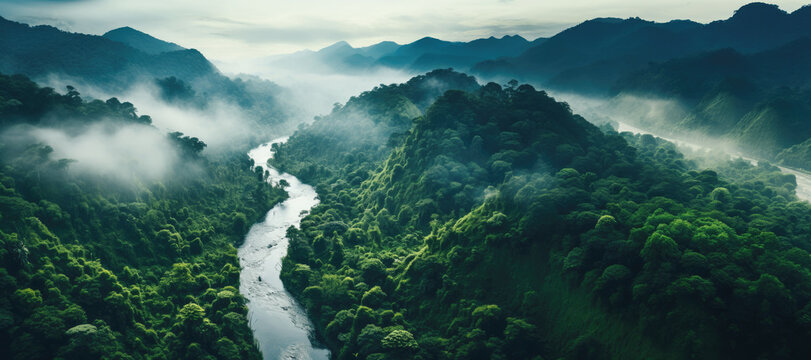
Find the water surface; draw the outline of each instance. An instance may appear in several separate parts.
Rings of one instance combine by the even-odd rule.
[[[312,326],[303,309],[284,288],[280,278],[281,260],[286,254],[288,244],[285,231],[291,226],[298,227],[303,216],[318,203],[316,191],[310,186],[302,183],[295,177],[267,166],[267,160],[272,157],[272,144],[287,141],[286,137],[271,141],[252,150],[248,154],[257,166],[261,166],[270,173],[269,181],[276,183],[283,179],[290,184],[286,189],[289,195],[288,199],[272,208],[263,221],[253,225],[238,252],[241,267],[240,282],[240,292],[248,301],[248,315],[250,326],[265,360],[276,359],[329,359],[329,351],[312,339]]]

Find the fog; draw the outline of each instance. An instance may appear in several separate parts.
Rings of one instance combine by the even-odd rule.
[[[164,132],[152,127],[139,124],[123,124],[119,121],[104,120],[86,126],[72,125],[58,128],[54,127],[37,127],[25,126],[13,128],[1,135],[4,142],[33,143],[41,143],[54,148],[48,160],[54,161],[65,159],[75,160],[69,166],[71,173],[98,175],[122,181],[131,181],[135,179],[150,180],[159,180],[171,172],[173,168],[179,164],[179,158],[176,149]]]
[[[204,154],[214,154],[225,151],[248,149],[253,136],[261,131],[240,106],[215,99],[210,100],[202,107],[193,104],[171,103],[162,100],[159,89],[153,82],[143,81],[120,93],[112,93],[77,79],[53,75],[35,80],[62,93],[68,84],[77,88],[84,100],[117,98],[122,102],[130,102],[135,106],[138,115],[149,115],[152,120],[152,125],[123,122],[119,120],[92,120],[89,125],[86,119],[64,119],[51,117],[46,127],[16,127],[5,132],[2,136],[4,142],[14,142],[20,144],[39,143],[53,147],[50,160],[71,159],[69,167],[72,174],[95,175],[120,181],[149,180],[159,180],[181,176],[193,167],[184,166],[182,171],[174,171],[182,164],[178,148],[168,137],[168,133],[178,131],[187,136],[197,137],[207,144]]]
[[[412,75],[403,72],[383,69],[361,74],[327,73],[321,69],[304,66],[296,68],[271,68],[260,62],[247,61],[239,64],[231,63],[225,69],[238,73],[247,73],[273,82],[285,88],[284,94],[278,94],[277,99],[285,112],[293,114],[287,126],[279,126],[274,130],[257,122],[256,116],[238,105],[208,96],[202,104],[165,101],[153,80],[146,79],[120,92],[112,92],[75,78],[53,75],[34,80],[45,86],[50,86],[63,94],[67,85],[73,85],[85,100],[99,99],[104,101],[112,97],[134,104],[138,115],[150,115],[153,125],[128,124],[117,121],[104,121],[87,126],[65,125],[71,123],[82,123],[82,119],[61,119],[49,122],[50,127],[38,127],[16,128],[3,134],[4,139],[13,139],[48,145],[53,148],[52,160],[66,159],[75,160],[68,166],[73,173],[98,175],[127,182],[133,179],[156,180],[182,175],[172,170],[181,164],[178,152],[166,133],[178,131],[187,136],[196,137],[208,144],[203,154],[214,154],[226,151],[243,151],[254,142],[291,134],[299,124],[310,122],[314,116],[329,114],[336,103],[343,104],[351,97],[380,85],[407,81]],[[354,126],[374,127],[373,123],[361,114],[352,114]],[[209,84],[191,83],[192,89],[206,89]]]
[[[250,121],[248,116],[242,108],[237,105],[214,99],[210,99],[204,108],[188,105],[183,105],[168,103],[160,98],[160,90],[152,83],[140,83],[121,95],[119,99],[129,101],[137,107],[140,113],[151,116],[154,126],[166,132],[181,132],[188,136],[197,137],[207,144],[206,152],[218,152],[237,149],[246,147],[252,135],[258,130],[254,121]]]
[[[226,73],[234,74],[247,73],[269,80],[285,88],[288,95],[281,99],[282,103],[297,114],[298,119],[291,119],[294,123],[311,121],[314,116],[328,114],[336,103],[343,104],[351,97],[372,89],[381,84],[401,83],[418,74],[387,68],[377,67],[365,72],[344,73],[336,71],[329,65],[311,61],[306,63],[297,64],[290,62],[274,62],[272,58],[259,58],[235,62],[216,62],[217,66]]]
[[[35,81],[61,91],[68,85],[74,86],[85,100],[97,99],[104,100],[115,97],[122,102],[131,102],[135,107],[139,115],[149,115],[152,119],[152,124],[165,133],[179,131],[185,135],[199,138],[207,144],[206,153],[212,153],[245,148],[247,143],[256,132],[256,122],[251,119],[244,109],[237,105],[210,96],[204,107],[189,104],[168,102],[161,97],[161,92],[153,80],[146,79],[135,84],[120,93],[114,93],[85,82],[80,79],[51,75]],[[192,84],[192,88],[203,88],[206,84]]]

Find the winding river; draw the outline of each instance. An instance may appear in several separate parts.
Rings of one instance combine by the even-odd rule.
[[[287,137],[274,140],[251,150],[248,154],[254,161],[257,166],[261,166],[270,173],[268,181],[276,183],[283,179],[290,184],[286,189],[289,195],[288,199],[272,208],[266,215],[264,221],[254,224],[247,234],[244,242],[237,251],[241,266],[240,283],[240,292],[247,300],[249,322],[264,359],[297,359],[301,360],[318,359],[329,359],[330,353],[312,338],[312,326],[303,309],[284,288],[280,278],[282,259],[286,254],[288,244],[285,231],[291,226],[299,226],[301,220],[310,209],[319,203],[316,192],[311,186],[304,184],[292,175],[281,173],[275,169],[266,165],[268,160],[273,156],[271,144],[285,142]]]
[[[777,166],[783,173],[795,175],[797,186],[795,190],[797,197],[802,200],[811,201],[811,174],[804,171],[781,166]],[[637,134],[649,134],[674,143],[681,146],[685,146],[695,150],[696,149],[706,149],[706,147],[696,144],[660,136],[651,132],[637,128],[633,126],[620,122],[618,122],[617,131],[621,132],[625,132],[625,131]],[[755,165],[757,160],[738,153],[730,155],[742,158]]]

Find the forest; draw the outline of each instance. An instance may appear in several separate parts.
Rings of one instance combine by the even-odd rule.
[[[281,188],[270,186],[245,153],[205,154],[203,141],[176,132],[164,134],[182,159],[170,178],[156,179],[126,173],[125,181],[75,170],[73,160],[55,157],[53,147],[35,142],[11,141],[6,134],[0,146],[0,293],[0,359],[260,359],[247,323],[245,303],[239,292],[239,266],[236,250],[249,226],[287,196]],[[102,122],[114,127],[136,124],[150,128],[151,117],[139,114],[133,104],[115,99],[86,101],[73,86],[63,95],[48,87],[40,87],[22,75],[0,75],[0,127],[3,131],[34,126],[87,127]]]
[[[303,221],[300,229],[289,229],[290,248],[281,274],[286,285],[305,305],[320,336],[338,359],[361,358],[485,359],[544,358],[590,359],[631,358],[805,358],[811,351],[804,339],[808,334],[810,245],[807,238],[811,207],[794,196],[795,178],[764,162],[755,167],[742,160],[724,162],[714,170],[701,167],[699,161],[687,159],[672,144],[659,139],[596,128],[563,104],[528,85],[492,83],[465,89],[464,75],[444,70],[423,75],[452,89],[437,98],[409,127],[400,120],[421,110],[416,98],[420,77],[398,86],[382,86],[357,97],[294,134],[287,143],[279,146],[272,164],[314,183],[322,201]],[[363,115],[374,125],[354,129],[354,135],[370,143],[339,142],[329,138]]]
[[[575,2],[500,2],[457,4],[444,0],[432,7],[359,4],[312,6],[309,14],[281,1],[138,4],[102,1],[0,2],[0,360],[79,359],[544,360],[811,359],[811,125],[811,5],[792,8],[753,2],[719,16],[717,3],[682,9],[590,4],[574,12]],[[183,34],[169,43],[140,30],[159,36]],[[698,20],[663,20],[684,14]]]

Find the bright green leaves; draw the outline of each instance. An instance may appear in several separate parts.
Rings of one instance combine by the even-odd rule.
[[[383,348],[396,353],[414,353],[419,347],[419,345],[412,334],[405,330],[394,330],[383,338],[381,341]]]

